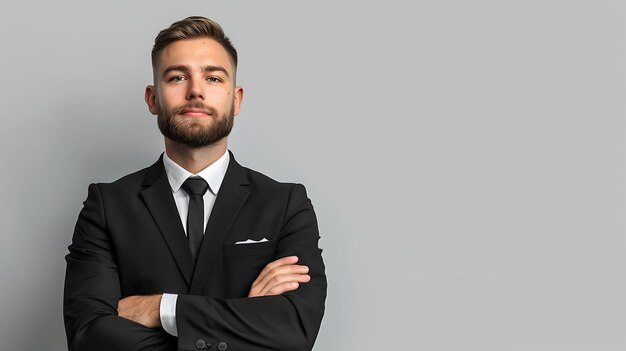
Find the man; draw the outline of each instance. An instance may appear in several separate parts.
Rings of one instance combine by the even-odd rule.
[[[69,348],[73,350],[311,350],[320,327],[326,294],[326,282],[315,215],[303,185],[279,183],[259,173],[240,166],[227,148],[227,139],[243,99],[243,88],[236,85],[237,52],[218,24],[204,17],[188,17],[159,32],[152,53],[154,84],[146,87],[145,98],[149,111],[155,115],[165,141],[165,151],[155,164],[109,184],[91,184],[77,223],[68,255],[64,297],[64,316]]]

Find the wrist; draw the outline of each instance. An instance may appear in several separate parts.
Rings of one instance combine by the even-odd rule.
[[[151,308],[153,315],[153,320],[157,327],[161,327],[160,308],[160,306],[162,298],[162,294],[160,294],[152,296],[152,304]]]

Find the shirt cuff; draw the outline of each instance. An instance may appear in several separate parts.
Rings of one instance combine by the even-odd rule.
[[[176,337],[177,337],[176,312],[177,294],[173,294],[163,293],[160,305],[160,316],[161,324],[164,330],[168,333]]]

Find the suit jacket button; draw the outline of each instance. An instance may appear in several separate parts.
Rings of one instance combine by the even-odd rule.
[[[223,351],[227,350],[227,343],[225,342],[220,342],[217,346],[217,347],[219,351]]]
[[[196,348],[199,349],[206,349],[207,347],[207,346],[206,342],[202,339],[198,339],[195,343]]]

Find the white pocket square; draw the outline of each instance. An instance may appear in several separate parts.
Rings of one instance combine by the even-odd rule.
[[[259,243],[266,242],[269,240],[265,238],[262,239],[257,241],[258,240],[254,240],[250,239],[243,241],[239,241],[235,243],[235,245],[240,244],[254,244]]]

